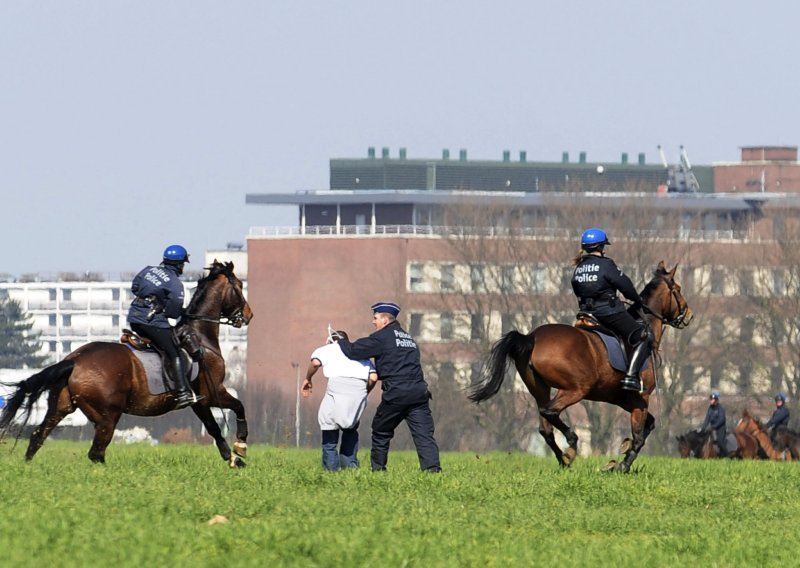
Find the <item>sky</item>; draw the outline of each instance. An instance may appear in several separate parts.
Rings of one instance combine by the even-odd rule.
[[[393,158],[402,146],[410,159],[434,159],[466,148],[469,159],[500,160],[504,150],[527,152],[528,161],[559,161],[566,150],[574,160],[582,150],[590,161],[619,161],[623,151],[659,164],[657,145],[663,145],[668,161],[675,162],[683,144],[693,165],[739,160],[741,145],[800,145],[800,95],[795,38],[800,4],[787,0],[760,3],[720,0],[536,2],[531,0],[279,1],[21,1],[0,2],[0,274],[130,271],[159,262],[166,245],[183,244],[200,263],[205,251],[245,242],[250,227],[296,225],[297,208],[245,205],[245,194],[328,189],[331,158],[365,158],[369,147],[388,147]]]

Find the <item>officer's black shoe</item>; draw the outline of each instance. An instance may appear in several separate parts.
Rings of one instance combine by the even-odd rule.
[[[194,404],[203,398],[195,395],[192,391],[188,390],[179,390],[175,396],[175,409],[181,409]]]
[[[441,467],[437,466],[433,466],[424,470],[426,473],[441,473],[442,471]]]
[[[638,377],[634,376],[626,375],[621,382],[621,388],[624,390],[639,392],[641,392],[641,383]]]

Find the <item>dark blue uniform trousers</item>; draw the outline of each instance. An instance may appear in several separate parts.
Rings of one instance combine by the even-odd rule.
[[[437,472],[441,471],[438,447],[434,438],[434,424],[428,401],[411,404],[381,402],[377,410],[372,423],[372,435],[371,466],[373,471],[381,471],[386,469],[390,442],[398,425],[405,420],[410,430],[416,449],[422,470]]]

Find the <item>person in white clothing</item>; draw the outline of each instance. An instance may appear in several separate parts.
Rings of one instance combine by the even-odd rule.
[[[351,360],[344,355],[337,343],[339,339],[347,339],[347,334],[343,331],[334,331],[329,328],[329,335],[326,345],[319,347],[312,353],[306,376],[301,387],[302,397],[308,397],[312,392],[312,378],[318,369],[322,368],[324,376],[329,379],[325,395],[319,409],[318,419],[322,434],[322,464],[325,469],[331,471],[360,466],[357,457],[359,436],[358,431],[359,420],[367,404],[367,396],[376,383],[378,377],[374,365],[368,360]],[[341,446],[338,445],[341,431]]]

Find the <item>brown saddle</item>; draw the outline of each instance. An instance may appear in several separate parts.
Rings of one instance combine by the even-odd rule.
[[[602,328],[602,326],[598,320],[592,315],[588,313],[584,312],[577,312],[576,319],[573,325],[578,328]]]
[[[124,328],[121,335],[120,340],[121,343],[125,343],[129,345],[134,349],[143,351],[153,349],[152,341],[137,334],[130,329]]]

